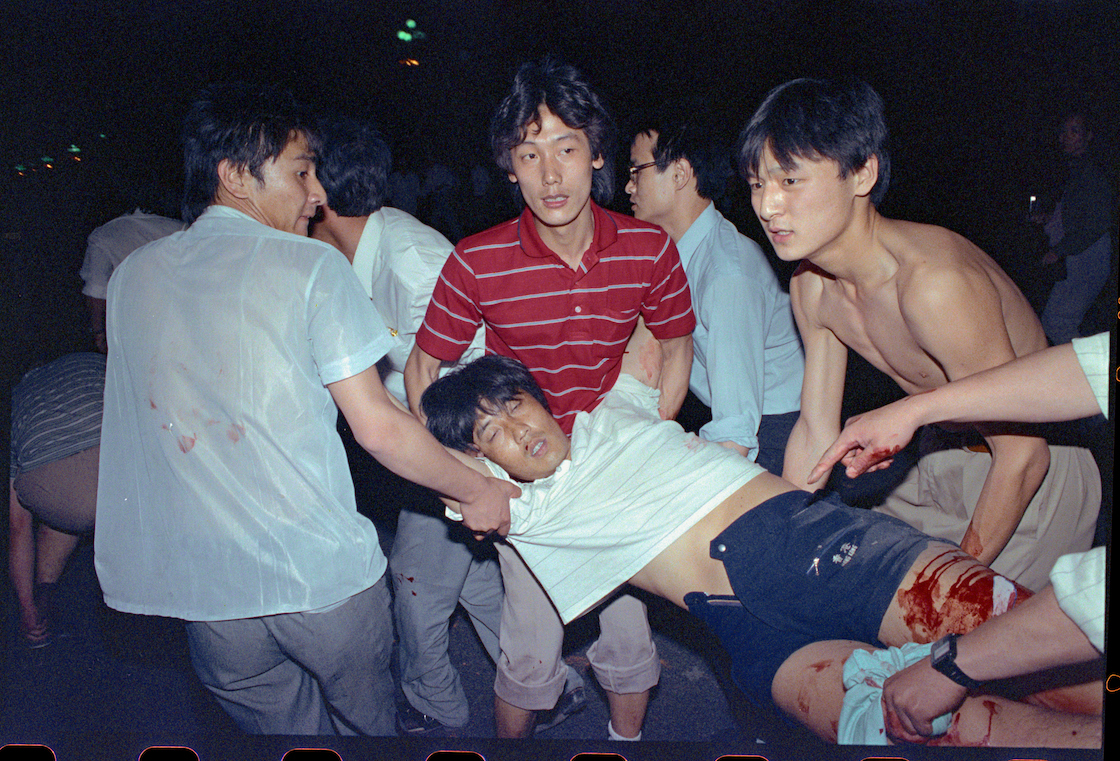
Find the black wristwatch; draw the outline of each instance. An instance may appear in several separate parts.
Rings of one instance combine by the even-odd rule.
[[[957,654],[956,641],[960,634],[949,634],[933,643],[931,650],[931,664],[934,669],[956,683],[965,687],[970,691],[978,690],[982,686],[981,682],[975,680],[965,674],[956,663],[955,659]]]

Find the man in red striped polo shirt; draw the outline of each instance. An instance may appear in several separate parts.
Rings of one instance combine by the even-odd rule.
[[[487,351],[518,359],[532,371],[565,433],[570,433],[577,412],[593,410],[613,384],[640,317],[656,341],[648,346],[662,356],[660,414],[669,420],[676,415],[687,390],[692,353],[691,336],[695,323],[688,286],[674,243],[662,229],[600,208],[614,193],[611,144],[615,128],[601,101],[572,67],[547,60],[523,65],[490,124],[494,159],[508,174],[527,207],[518,218],[461,241],[443,269],[405,371],[408,399],[416,412],[421,394],[437,375],[441,362],[458,360],[480,324],[485,324]],[[495,684],[498,737],[529,737],[538,711],[551,709],[563,693],[574,693],[561,658],[563,631],[558,615],[517,554],[506,545],[498,545],[507,594],[500,634],[502,653]],[[642,603],[623,595],[600,612],[601,638],[587,653],[612,710],[607,734],[618,739],[639,738],[650,688],[658,681],[659,667]]]

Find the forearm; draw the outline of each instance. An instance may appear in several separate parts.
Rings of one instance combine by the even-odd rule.
[[[1027,355],[1002,365],[970,375],[928,392],[902,400],[916,415],[918,425],[934,422],[975,422],[996,421],[1041,422],[1071,420],[1094,415],[1100,410],[1071,344],[1064,344]]]
[[[404,371],[404,378],[407,397],[410,409],[418,419],[423,420],[420,410],[420,400],[424,392],[438,376],[441,363],[439,359],[422,350],[418,346],[414,346],[408,358]]]
[[[33,608],[33,596],[35,565],[34,518],[19,502],[14,486],[14,482],[10,479],[9,500],[9,561],[8,565],[9,575],[21,609]]]
[[[958,639],[956,661],[964,673],[980,682],[1033,673],[1050,668],[1089,661],[1100,656],[1087,637],[1059,607],[1052,586],[1047,587],[1005,613],[990,620],[980,627]]]
[[[957,639],[955,662],[964,674],[980,682],[1017,677],[1055,667],[1090,661],[1099,655],[1087,638],[1058,605],[1052,587],[1048,586],[1042,591]],[[934,669],[928,657],[886,679],[882,700],[888,733],[895,738],[917,743],[933,734],[932,721],[939,716],[957,710],[969,693],[966,689]]]
[[[404,478],[434,490],[463,504],[464,524],[473,531],[509,531],[509,499],[520,492],[513,485],[487,477],[467,467],[452,456],[413,415],[404,410],[388,393],[380,382],[376,367],[371,367],[364,372],[328,386],[333,398],[349,424],[357,442],[382,464]]]
[[[1045,440],[1035,437],[1001,435],[986,437],[992,457],[992,462],[975,507],[971,521],[961,542],[961,548],[985,564],[990,564],[1000,554],[1015,531],[1029,503],[1044,479],[1049,467],[1049,452]]]
[[[485,477],[480,473],[468,468],[438,443],[416,418],[394,406],[385,411],[383,420],[359,434],[355,429],[355,436],[361,446],[384,466],[406,479],[460,502],[472,503],[485,488]]]
[[[785,453],[782,477],[799,488],[811,491],[824,483],[811,484],[808,480],[812,465],[819,460],[834,436],[826,438],[826,435],[814,435],[803,411],[789,437]]]
[[[662,349],[663,363],[659,385],[660,395],[659,411],[662,419],[671,420],[675,418],[681,407],[687,393],[693,355],[692,338],[690,334],[676,338],[659,340]]]
[[[103,353],[107,352],[106,329],[106,300],[86,295],[85,298],[90,316],[90,331],[98,350]]]

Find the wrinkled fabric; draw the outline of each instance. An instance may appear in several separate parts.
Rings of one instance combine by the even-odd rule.
[[[323,243],[270,228],[229,207],[211,206],[189,229],[156,242],[127,257],[111,279],[108,302],[109,354],[99,480],[95,561],[107,604],[121,611],[202,621],[250,617],[323,608],[371,587],[387,567],[373,523],[358,514],[346,454],[336,429],[338,411],[326,386],[366,370],[391,348],[394,341],[340,252]]]
[[[902,646],[870,652],[857,648],[845,663],[842,679],[846,692],[839,718],[837,743],[843,745],[888,745],[882,702],[883,685],[888,677],[929,656],[931,644],[908,643]],[[947,713],[932,720],[933,733],[938,736],[948,731],[953,713]]]

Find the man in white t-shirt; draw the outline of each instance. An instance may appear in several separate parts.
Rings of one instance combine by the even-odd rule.
[[[865,642],[891,646],[931,642],[947,634],[968,631],[1030,597],[1032,592],[983,566],[957,546],[926,535],[896,519],[801,490],[725,448],[686,433],[676,423],[659,419],[657,391],[624,374],[594,412],[578,414],[569,440],[548,410],[547,401],[524,366],[507,358],[489,355],[432,383],[420,402],[435,437],[453,450],[485,457],[475,467],[521,482],[522,495],[511,502],[511,527],[507,536],[548,593],[565,623],[582,614],[626,582],[669,600],[705,621],[729,650],[733,679],[748,696],[764,706],[775,705],[828,741],[847,732],[841,712],[845,695],[840,677],[848,657]],[[1038,710],[999,696],[983,697],[999,709],[983,720],[971,709],[956,726],[962,738],[984,729],[995,744],[1012,744],[1037,728],[1022,712]],[[1049,726],[1073,725],[1075,743],[1099,741],[1100,718],[1048,711]],[[1100,714],[1099,693],[1082,708]]]
[[[90,329],[97,349],[102,353],[107,352],[105,324],[106,299],[109,280],[115,269],[131,252],[148,243],[184,229],[187,225],[182,221],[146,212],[137,207],[132,213],[119,216],[94,229],[88,237],[86,250],[80,274],[84,284],[82,289],[90,314]]]
[[[231,84],[212,87],[192,105],[184,130],[188,229],[151,244],[124,261],[110,283],[107,314],[109,354],[101,448],[94,561],[107,604],[120,611],[184,619],[196,674],[246,733],[392,734],[394,712],[389,661],[393,640],[383,556],[373,524],[357,513],[346,455],[334,426],[340,409],[363,447],[394,472],[448,495],[460,494],[471,502],[469,527],[482,531],[505,528],[509,487],[458,465],[383,388],[374,365],[394,343],[343,257],[330,246],[306,238],[307,226],[325,196],[315,174],[315,134],[288,95]]]
[[[502,611],[502,578],[491,545],[479,545],[459,526],[444,519],[435,498],[401,509],[389,563],[394,589],[394,617],[400,644],[399,654],[402,689],[409,704],[398,713],[398,727],[405,736],[457,731],[469,721],[469,707],[458,673],[448,654],[448,622],[458,603],[463,604],[488,654],[496,661],[500,654],[498,635]],[[337,247],[349,260],[361,284],[398,341],[382,361],[385,387],[401,402],[407,404],[403,371],[441,270],[453,247],[442,234],[401,210],[385,206],[391,162],[390,149],[372,125],[348,118],[323,121],[317,171],[327,195],[320,219],[313,224],[311,236]],[[481,328],[461,361],[470,361],[484,354],[484,334]]]

